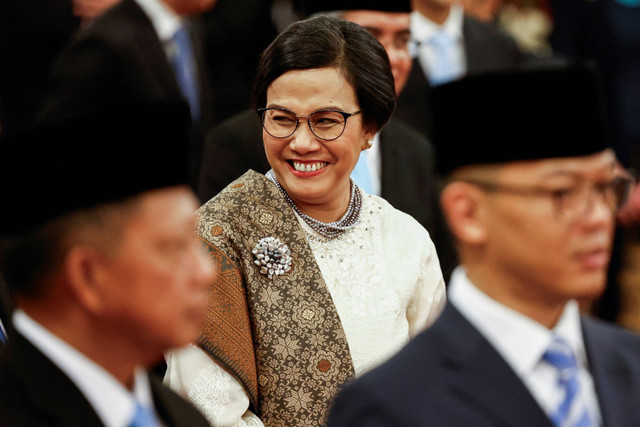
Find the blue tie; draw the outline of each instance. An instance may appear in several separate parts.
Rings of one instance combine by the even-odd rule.
[[[548,349],[543,355],[543,359],[558,370],[558,385],[564,393],[564,397],[554,412],[549,415],[555,426],[588,427],[594,426],[584,401],[580,393],[580,387],[577,375],[577,364],[571,348],[566,341],[559,337],[555,337]]]
[[[137,402],[133,419],[130,423],[128,427],[161,427],[153,411],[150,407],[144,406]]]
[[[200,119],[200,108],[198,90],[196,78],[195,63],[193,51],[189,34],[186,27],[182,26],[174,35],[171,40],[173,44],[173,48],[169,56],[170,62],[174,70],[175,75],[182,94],[188,102],[190,109],[193,123]]]
[[[454,39],[448,34],[442,30],[434,34],[429,40],[429,44],[433,47],[435,60],[434,64],[432,64],[431,71],[429,75],[429,79],[432,86],[434,86],[449,82],[457,77],[459,73],[453,59],[453,53]]]
[[[356,184],[363,190],[368,194],[373,194],[373,187],[370,173],[368,168],[366,151],[361,151],[358,161],[354,169],[351,174],[351,177]]]
[[[7,338],[4,332],[2,325],[0,320],[0,342],[2,343],[6,343]]]

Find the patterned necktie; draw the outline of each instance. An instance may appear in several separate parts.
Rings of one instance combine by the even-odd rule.
[[[190,109],[193,123],[200,119],[200,108],[197,81],[196,80],[195,61],[190,37],[186,27],[182,26],[174,35],[171,40],[172,44],[172,49],[170,50],[169,59],[174,71],[179,86],[182,94],[188,102]]]
[[[137,402],[136,405],[134,416],[128,427],[161,427],[153,411],[150,407],[144,406]]]
[[[358,161],[354,169],[351,174],[351,177],[356,184],[363,190],[368,194],[374,194],[373,186],[367,160],[367,152],[363,150],[360,154]]]
[[[554,424],[559,427],[590,427],[595,426],[588,411],[579,385],[577,373],[577,364],[573,353],[567,342],[563,339],[556,336],[543,356],[543,360],[550,364],[558,370],[558,386],[562,391],[564,396],[558,407],[549,415]]]
[[[441,30],[434,34],[427,42],[433,47],[434,57],[434,62],[430,68],[429,79],[432,86],[434,86],[449,82],[457,77],[459,73],[455,64],[453,56],[454,39],[444,31]]]

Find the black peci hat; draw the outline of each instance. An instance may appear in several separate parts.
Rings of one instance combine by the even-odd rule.
[[[529,66],[516,69],[473,75],[433,88],[430,94],[437,166],[441,175],[446,175],[461,166],[547,158],[589,155],[602,151],[608,147],[602,108],[603,108],[598,77],[595,69],[585,64],[556,63],[543,66]]]
[[[188,111],[184,105],[131,105],[68,121],[39,127],[27,133],[0,140],[0,196],[4,202],[0,213],[0,237],[30,230],[71,212],[105,203],[117,201],[154,189],[188,183]]]
[[[410,0],[385,0],[381,1],[353,0],[329,0],[325,1],[307,0],[300,0],[300,6],[302,13],[306,16],[310,16],[315,13],[338,11],[361,10],[368,10],[386,12],[411,12],[411,4]]]

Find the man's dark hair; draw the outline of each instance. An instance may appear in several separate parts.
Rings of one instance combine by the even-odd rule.
[[[89,243],[107,252],[116,245],[126,222],[138,205],[139,197],[134,196],[123,201],[105,204],[64,215],[32,230],[22,232],[5,238],[0,241],[0,270],[11,294],[18,294],[33,298],[45,291],[42,278],[55,272],[72,246],[80,242]]]

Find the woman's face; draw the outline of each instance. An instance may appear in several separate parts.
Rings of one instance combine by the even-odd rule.
[[[356,164],[366,141],[373,138],[375,130],[364,129],[362,114],[357,114],[347,119],[345,129],[341,136],[331,141],[321,140],[311,132],[306,118],[300,118],[298,129],[290,137],[279,139],[272,136],[263,129],[263,137],[266,154],[269,162],[282,186],[302,211],[314,210],[320,207],[328,209],[346,209],[350,195],[350,175]],[[320,69],[292,70],[280,76],[268,87],[266,107],[280,107],[290,110],[299,116],[306,116],[318,110],[333,109],[349,113],[354,113],[360,110],[354,90],[337,68],[329,67]]]

